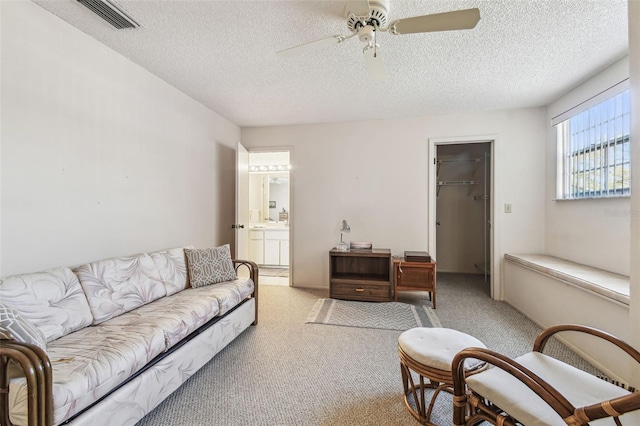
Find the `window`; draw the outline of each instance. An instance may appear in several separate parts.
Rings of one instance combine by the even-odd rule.
[[[630,93],[628,89],[556,124],[559,160],[558,169],[558,198],[565,199],[597,198],[626,195],[630,195]]]

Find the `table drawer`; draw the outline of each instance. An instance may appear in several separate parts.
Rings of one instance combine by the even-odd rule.
[[[268,230],[264,231],[264,235],[265,239],[272,240],[288,240],[289,238],[289,233],[288,229],[284,230]]]
[[[331,297],[333,298],[355,300],[390,300],[390,286],[382,284],[381,285],[369,284],[358,284],[335,282],[331,284]]]

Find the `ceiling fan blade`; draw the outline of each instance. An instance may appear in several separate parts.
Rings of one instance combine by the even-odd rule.
[[[389,26],[389,32],[396,35],[405,34],[444,31],[471,29],[475,27],[480,19],[479,8],[468,9],[427,15],[413,17],[393,21]]]
[[[382,81],[386,80],[386,70],[384,62],[379,48],[372,46],[367,46],[364,51],[365,64],[368,70],[370,79],[373,81]]]
[[[340,35],[335,35],[330,37],[314,41],[301,45],[279,51],[276,54],[277,56],[286,58],[287,57],[295,56],[301,54],[319,49],[326,46],[337,44],[345,40],[345,37]]]

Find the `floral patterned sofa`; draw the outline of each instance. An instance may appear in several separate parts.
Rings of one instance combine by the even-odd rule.
[[[0,279],[0,423],[20,425],[132,425],[155,407],[250,325],[257,323],[257,268],[256,263],[231,259],[229,245],[211,249],[180,248],[98,261],[71,268],[64,267]],[[243,265],[249,269],[250,278],[237,278],[236,269]]]

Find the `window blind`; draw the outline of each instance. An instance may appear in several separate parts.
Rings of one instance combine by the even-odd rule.
[[[630,191],[630,91],[626,90],[609,97],[576,114],[557,124],[557,132],[561,165],[561,183],[558,196],[563,199],[569,199],[628,195]]]
[[[564,121],[587,110],[600,103],[629,89],[629,79],[627,78],[603,91],[582,102],[566,111],[559,114],[551,119],[552,126],[555,126]]]

